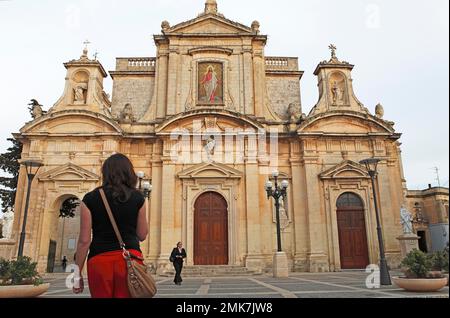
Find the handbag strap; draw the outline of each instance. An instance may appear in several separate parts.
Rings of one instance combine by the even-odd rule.
[[[121,235],[114,217],[104,191],[103,189],[99,189],[99,191],[106,209],[110,220],[113,227],[115,233],[120,244],[120,247],[125,250],[126,246],[123,240]]]

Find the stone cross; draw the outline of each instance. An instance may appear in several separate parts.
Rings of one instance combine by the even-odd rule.
[[[335,45],[331,44],[330,44],[329,48],[331,51],[332,58],[336,58],[336,53],[337,47]]]
[[[90,40],[86,40],[86,41],[82,43],[85,45],[85,49],[87,50],[88,49],[88,45],[92,43],[88,41]]]

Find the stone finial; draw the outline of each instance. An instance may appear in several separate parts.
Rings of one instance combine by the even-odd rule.
[[[288,107],[289,122],[292,124],[297,124],[300,120],[302,116],[301,110],[301,106],[297,103],[291,103]]]
[[[384,108],[381,104],[378,104],[376,107],[375,111],[376,117],[380,118],[381,119],[383,118],[385,113]]]
[[[218,8],[216,0],[206,0],[205,7],[205,13],[208,14],[217,14],[218,12]]]
[[[167,21],[163,21],[161,24],[161,28],[163,32],[167,31],[170,27],[170,23]]]
[[[259,34],[260,30],[260,23],[257,21],[253,21],[253,22],[251,26],[252,29],[255,34]]]
[[[134,116],[133,109],[131,105],[132,104],[127,103],[122,111],[119,116],[119,121],[120,123],[129,124],[134,123],[136,120]]]

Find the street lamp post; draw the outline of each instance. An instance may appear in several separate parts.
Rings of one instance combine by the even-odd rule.
[[[274,256],[274,277],[288,277],[288,269],[287,258],[286,254],[282,250],[281,230],[280,217],[280,198],[286,200],[287,196],[287,190],[289,186],[289,182],[285,180],[281,182],[281,187],[278,183],[279,174],[276,170],[272,175],[274,179],[275,185],[270,181],[266,182],[265,189],[266,190],[268,199],[274,198],[275,202],[276,214],[277,238],[277,249],[278,253]]]
[[[380,214],[377,196],[376,183],[376,179],[378,174],[377,169],[381,159],[372,158],[360,161],[361,164],[366,166],[368,172],[372,182],[372,186],[374,199],[374,203],[376,215],[377,227],[377,231],[379,244],[380,256],[380,279],[381,285],[386,286],[392,285],[388,267],[387,262],[385,256],[385,250],[383,237],[381,223]]]
[[[32,183],[39,170],[43,166],[42,162],[29,160],[20,163],[25,166],[28,180],[28,184],[26,200],[23,221],[18,250],[18,256],[19,258],[23,256],[24,247],[26,235],[26,229],[27,219],[31,189]]]
[[[137,174],[139,181],[138,189],[144,196],[144,197],[149,199],[153,188],[152,187],[151,183],[148,181],[144,181],[145,175],[145,173],[143,172],[138,172]]]

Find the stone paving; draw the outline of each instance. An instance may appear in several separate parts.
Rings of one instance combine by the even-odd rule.
[[[254,299],[277,298],[449,298],[449,287],[435,293],[413,293],[407,292],[395,286],[385,287],[378,289],[368,289],[365,282],[368,274],[361,272],[341,272],[337,273],[309,274],[305,273],[292,273],[288,279],[276,279],[268,275],[239,277],[186,278],[181,286],[173,285],[172,278],[162,277],[156,277],[158,288],[157,298],[180,298],[185,299],[206,298],[237,299],[241,298]],[[74,295],[65,285],[66,276],[62,274],[56,274],[51,276],[47,276],[45,280],[51,284],[50,290],[41,297],[48,298],[59,298],[90,297],[87,282],[85,292],[81,295]]]

